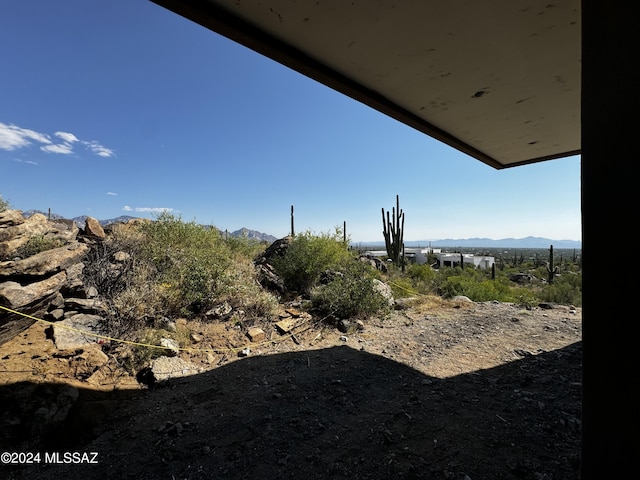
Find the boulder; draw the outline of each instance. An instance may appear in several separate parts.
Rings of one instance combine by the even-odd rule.
[[[17,276],[43,276],[59,272],[77,263],[88,253],[90,246],[81,243],[75,242],[64,246],[44,251],[21,260],[0,262],[0,282],[4,277]]]
[[[160,345],[164,350],[167,356],[174,356],[178,355],[180,351],[180,347],[178,342],[174,339],[168,338],[160,338]]]
[[[533,280],[533,276],[531,274],[527,273],[514,273],[509,275],[509,279],[514,282],[516,283],[523,284],[529,283]]]
[[[96,298],[89,299],[81,298],[66,298],[64,304],[64,308],[67,310],[74,310],[89,314],[103,314],[107,313],[107,307],[104,301]]]
[[[43,235],[49,231],[50,226],[45,216],[41,214],[35,214],[26,219],[23,218],[20,211],[12,210],[8,210],[0,213],[0,244],[0,259],[7,258],[15,254],[18,249],[29,241],[33,236]]]
[[[248,330],[247,335],[249,338],[251,342],[258,343],[263,342],[266,338],[266,334],[261,328],[257,327],[253,327]]]
[[[57,219],[49,221],[49,229],[46,234],[48,236],[60,240],[64,243],[70,243],[76,240],[80,230],[73,220],[61,219]]]
[[[20,210],[12,210],[8,210],[0,211],[0,228],[8,227],[18,225],[25,223],[25,219]],[[0,237],[0,241],[2,241],[2,237]]]
[[[39,300],[44,298],[48,298],[53,301],[60,289],[67,281],[66,273],[63,271],[52,276],[40,281],[24,285],[20,283],[12,281],[7,281],[0,284],[0,304],[17,311],[23,307],[34,304]]]
[[[200,369],[193,364],[184,360],[179,357],[172,357],[162,356],[153,360],[150,367],[147,367],[138,372],[137,378],[140,383],[151,386],[159,382],[163,382],[173,378],[179,378],[200,373]]]
[[[254,259],[254,264],[256,267],[258,282],[266,289],[282,293],[286,291],[283,279],[276,274],[271,264],[274,258],[280,257],[284,256],[294,237],[288,236],[275,241],[263,252]]]
[[[381,294],[386,300],[389,306],[393,307],[395,302],[392,291],[390,286],[383,282],[377,279],[373,279],[374,286],[374,290]]]
[[[79,229],[74,221],[62,219],[49,220],[44,215],[37,213],[25,219],[20,210],[6,210],[0,213],[0,304],[6,309],[0,309],[0,344],[4,343],[29,327],[38,319],[43,318],[54,321],[66,318],[76,318],[78,313],[91,314],[104,312],[104,306],[96,299],[89,301],[85,298],[98,296],[96,291],[90,293],[84,283],[83,273],[84,265],[82,261],[92,248],[84,241],[78,241],[77,236]],[[58,239],[62,246],[24,257],[18,255],[19,249],[31,239],[39,237]],[[65,301],[67,295],[76,298]],[[58,341],[64,343],[60,335],[58,331]]]
[[[91,217],[86,218],[85,226],[83,230],[84,235],[102,240],[106,238],[106,234],[104,230],[99,221]]]
[[[264,265],[269,264],[274,257],[283,257],[293,240],[294,237],[288,236],[283,238],[276,240],[259,255],[253,260],[256,265]]]
[[[100,337],[95,336],[104,334],[102,324],[103,320],[99,315],[81,314],[77,314],[70,318],[53,324],[53,339],[57,348],[63,350],[81,348],[93,345],[99,342]]]

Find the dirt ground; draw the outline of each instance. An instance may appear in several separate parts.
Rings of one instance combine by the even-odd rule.
[[[146,387],[122,368],[128,345],[106,344],[72,352],[59,352],[47,335],[47,325],[38,323],[0,348],[0,451],[12,452],[16,463],[0,465],[0,477],[10,479],[277,479],[345,479],[568,480],[580,478],[582,323],[582,310],[566,306],[526,309],[507,303],[421,300],[385,318],[367,320],[360,330],[354,325],[346,332],[288,309],[293,330],[284,333],[272,324],[245,325],[178,322],[178,335],[192,335],[193,349],[180,352],[180,357],[198,366],[200,373]],[[248,326],[262,327],[266,340],[253,344],[245,333]],[[38,423],[44,412],[63,418],[52,431]]]

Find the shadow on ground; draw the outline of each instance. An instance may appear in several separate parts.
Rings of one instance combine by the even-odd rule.
[[[65,422],[50,432],[38,426],[39,398],[57,398],[60,409],[71,392],[54,385],[16,384],[0,388],[0,451],[41,452],[40,463],[29,465],[0,465],[0,476],[12,479],[116,479],[136,478],[159,479],[462,479],[510,479],[567,480],[579,478],[581,426],[581,341],[562,349],[531,356],[501,366],[445,379],[432,378],[391,360],[343,346],[326,349],[242,359],[206,373],[171,381],[150,390],[105,392],[81,391]],[[64,452],[87,453],[81,460],[89,461],[95,451],[97,463],[45,463],[44,452]]]

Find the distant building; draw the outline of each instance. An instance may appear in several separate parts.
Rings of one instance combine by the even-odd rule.
[[[450,253],[443,253],[440,248],[422,247],[417,247],[413,248],[405,248],[404,253],[405,257],[413,263],[420,265],[428,263],[428,255],[432,254],[437,256],[437,265],[440,267],[454,267],[460,265],[461,255],[465,266],[473,266],[474,268],[491,269],[495,262],[495,257],[491,256],[477,256],[472,254]],[[365,256],[376,257],[387,257],[387,250],[370,250],[363,253]]]
[[[472,254],[450,253],[438,253],[438,262],[439,266],[449,267],[460,266],[461,260],[466,265],[472,266],[475,268],[480,268],[487,269],[492,268],[495,262],[495,257],[491,256],[476,256]]]
[[[405,246],[404,252],[405,258],[410,260],[419,265],[428,263],[428,254],[440,254],[441,249],[428,247],[427,248],[423,247],[407,248]],[[386,250],[371,250],[369,251],[365,251],[363,255],[374,257],[384,257],[388,255]]]

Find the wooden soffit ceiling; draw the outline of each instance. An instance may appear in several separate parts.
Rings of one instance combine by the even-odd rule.
[[[322,83],[498,169],[580,154],[581,5],[579,0],[552,1],[524,0],[400,0],[396,1],[298,0],[151,0],[172,11]]]

